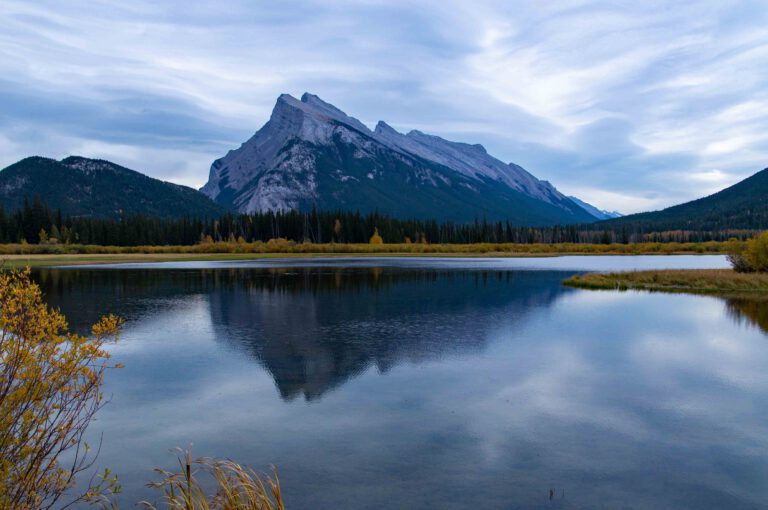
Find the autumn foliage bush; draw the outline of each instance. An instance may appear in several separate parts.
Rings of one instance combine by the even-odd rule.
[[[768,230],[744,243],[740,243],[736,241],[729,242],[728,251],[728,258],[734,270],[738,272],[768,272]]]
[[[106,316],[93,326],[91,335],[83,336],[70,332],[64,316],[44,303],[39,286],[33,282],[28,269],[24,271],[0,271],[0,510],[37,510],[90,504],[103,509],[118,509],[114,498],[121,488],[109,469],[93,477],[85,489],[74,493],[76,477],[92,467],[95,455],[84,441],[84,435],[95,414],[105,403],[101,388],[106,370],[120,366],[112,363],[104,345],[117,337],[122,321],[114,316]],[[150,485],[163,493],[159,508],[171,510],[284,510],[278,475],[260,477],[254,471],[227,460],[200,459],[192,463],[189,452],[179,458],[181,472],[158,471],[163,479]],[[202,477],[212,478],[214,491],[206,494],[202,487]],[[152,504],[144,502],[145,508],[156,509]]]
[[[113,316],[104,317],[92,327],[92,335],[82,336],[69,332],[65,318],[43,302],[40,289],[31,279],[28,271],[0,271],[0,508],[20,510],[47,508],[59,505],[74,485],[76,475],[89,468],[93,457],[84,441],[84,434],[94,415],[105,402],[101,389],[104,374],[109,366],[109,355],[103,344],[117,336],[121,320]],[[86,499],[101,487],[92,487],[79,498]]]
[[[379,232],[376,228],[373,234],[370,238],[369,243],[371,245],[383,245],[384,243],[382,238]]]

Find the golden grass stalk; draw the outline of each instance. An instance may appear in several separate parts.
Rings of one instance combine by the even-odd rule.
[[[162,479],[148,486],[163,491],[163,502],[161,507],[170,510],[285,510],[278,475],[273,466],[273,476],[257,474],[253,469],[244,467],[232,460],[203,458],[192,461],[190,449],[178,455],[179,472],[172,472],[160,469],[155,470],[161,475]],[[203,477],[213,484],[213,492],[207,494],[203,487],[206,481]],[[142,502],[146,509],[159,510],[156,506],[148,502]]]

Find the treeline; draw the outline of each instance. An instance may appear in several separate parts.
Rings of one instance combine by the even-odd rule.
[[[424,220],[401,220],[374,213],[364,215],[354,212],[337,211],[333,212],[273,212],[250,214],[226,214],[216,219],[192,218],[169,219],[141,216],[131,216],[118,219],[83,217],[66,217],[48,207],[38,199],[9,214],[0,206],[0,243],[86,244],[110,246],[189,245],[220,242],[266,242],[271,239],[285,239],[299,243],[367,243],[377,231],[385,243],[433,243],[442,244],[505,243],[538,244],[571,243],[610,244],[723,241],[733,237],[745,239],[755,234],[752,230],[644,232],[640,229],[631,230],[626,227],[601,228],[600,224],[542,227],[536,228],[516,226],[508,222],[491,222],[480,220],[465,224]]]

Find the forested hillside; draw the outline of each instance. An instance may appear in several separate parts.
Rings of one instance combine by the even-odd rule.
[[[713,195],[658,211],[630,215],[600,222],[594,225],[595,229],[625,230],[636,232],[658,232],[678,230],[699,231],[720,231],[732,229],[748,229],[753,230],[768,229],[768,169],[764,169],[750,177]]]
[[[78,217],[118,218],[125,216],[142,215],[163,218],[176,218],[184,216],[209,217],[221,215],[226,210],[195,189],[158,180],[107,161],[71,156],[60,161],[41,157],[26,158],[0,171],[0,204],[7,212],[21,209],[25,202],[30,202],[37,198],[55,210],[60,210],[64,215]]]

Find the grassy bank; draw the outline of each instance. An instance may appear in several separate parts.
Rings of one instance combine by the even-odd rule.
[[[206,243],[189,246],[110,246],[67,244],[0,244],[0,257],[8,265],[46,265],[95,263],[148,262],[190,260],[235,260],[272,257],[327,256],[483,256],[497,257],[520,256],[595,255],[688,254],[720,254],[726,252],[726,243],[718,242],[694,243],[585,244],[564,243],[554,244],[514,244],[510,243],[444,244],[326,244],[296,243],[284,240],[272,240],[268,242],[241,243],[229,242]]]
[[[768,274],[752,274],[738,273],[729,269],[720,269],[716,270],[660,270],[614,273],[596,273],[574,276],[563,283],[572,287],[591,289],[624,290],[641,290],[671,292],[681,292],[724,295],[755,294],[768,293]]]
[[[492,243],[457,244],[381,244],[297,243],[280,239],[265,242],[241,243],[233,242],[206,243],[187,246],[114,246],[63,244],[0,244],[0,255],[11,254],[202,254],[218,253],[251,254],[416,254],[546,254],[669,254],[692,253],[726,253],[728,243],[714,241],[699,243],[586,244],[566,243],[542,244]]]

